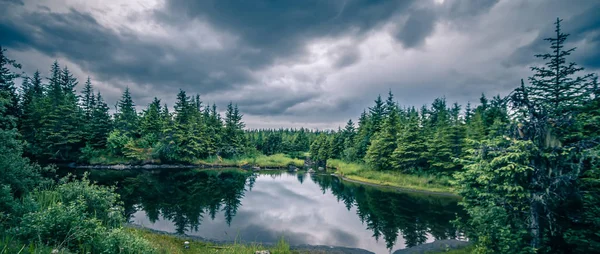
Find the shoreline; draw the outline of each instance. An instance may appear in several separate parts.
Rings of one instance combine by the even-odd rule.
[[[401,187],[383,184],[374,183],[353,179],[334,173],[335,176],[344,181],[375,187],[391,189],[395,190],[399,192],[405,192],[416,193],[427,194],[450,197],[461,198],[459,195],[451,192],[436,191],[416,189],[415,188]]]
[[[210,164],[206,163],[186,164],[111,164],[85,165],[78,165],[74,163],[66,164],[67,167],[77,169],[97,169],[120,170],[125,170],[140,169],[144,170],[161,169],[214,169],[233,168],[256,172],[265,171],[277,171],[304,170],[304,168],[295,166],[290,164],[277,166],[266,166],[245,164],[241,165],[237,164]],[[327,167],[335,172],[332,174],[344,181],[376,187],[390,189],[400,192],[405,192],[427,194],[441,196],[460,198],[459,194],[447,191],[439,191],[398,186],[387,183],[375,183],[361,180],[339,174],[340,170],[333,167]]]
[[[240,240],[238,239],[230,241],[222,241],[206,239],[203,237],[185,234],[180,234],[148,228],[140,225],[128,223],[124,227],[134,230],[141,231],[145,231],[151,234],[159,235],[176,238],[182,240],[186,240],[195,241],[201,243],[208,243],[223,247],[229,246],[235,244],[250,245],[257,244],[266,249],[276,246],[278,243],[265,243]],[[363,249],[337,246],[321,245],[313,245],[303,244],[301,245],[295,245],[289,246],[289,249],[293,251],[302,251],[302,253],[339,253],[362,254],[374,254],[373,252]]]

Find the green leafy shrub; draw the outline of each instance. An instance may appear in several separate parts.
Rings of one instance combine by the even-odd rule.
[[[100,235],[105,229],[101,226],[101,221],[91,216],[86,211],[87,209],[84,198],[80,198],[75,201],[68,203],[58,202],[51,205],[48,208],[25,214],[22,219],[21,226],[14,230],[15,235],[29,242],[36,242],[51,246],[65,247],[74,250],[91,244],[94,238]]]
[[[117,228],[111,230],[94,245],[95,253],[104,253],[108,254],[117,253],[127,254],[140,253],[156,253],[155,249],[151,245],[149,241],[139,236],[133,234],[121,228]]]
[[[118,156],[123,156],[125,151],[125,146],[126,146],[128,142],[132,141],[132,139],[118,130],[113,130],[109,135],[107,139],[107,147],[109,150],[111,154]]]

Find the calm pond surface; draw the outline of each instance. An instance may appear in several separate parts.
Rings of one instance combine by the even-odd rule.
[[[423,194],[405,193],[352,183],[344,182],[333,176],[290,172],[251,173],[232,170],[211,171],[201,170],[182,170],[166,169],[150,171],[135,171],[91,170],[89,178],[103,185],[116,185],[124,203],[127,215],[131,223],[157,230],[181,233],[218,241],[232,241],[236,239],[266,243],[276,243],[282,236],[293,245],[330,245],[365,249],[377,253],[387,253],[440,239],[456,238],[459,233],[451,221],[455,219],[457,214],[462,217],[464,213],[457,203],[457,198]]]

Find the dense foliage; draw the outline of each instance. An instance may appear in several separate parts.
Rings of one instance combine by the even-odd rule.
[[[42,94],[36,94],[39,75],[34,75],[34,85],[23,87],[27,90],[23,95],[22,108],[13,99],[15,95],[13,80],[18,76],[4,65],[8,64],[18,68],[13,60],[8,60],[4,54],[4,50],[0,49],[0,63],[2,63],[0,75],[0,149],[0,233],[0,247],[3,253],[24,253],[24,246],[19,243],[26,243],[32,252],[36,250],[33,246],[50,246],[59,250],[87,253],[153,253],[154,250],[147,241],[122,230],[122,225],[125,221],[118,196],[112,188],[100,187],[91,183],[85,178],[81,180],[72,180],[67,177],[57,184],[43,177],[42,173],[53,170],[49,168],[42,168],[23,157],[24,144],[16,128],[18,120],[31,120],[37,117],[30,109],[35,107],[35,103],[54,103],[64,110],[68,110],[68,101],[74,99],[66,97],[62,91],[72,89],[68,86],[54,86],[51,93],[61,94],[59,101],[35,101],[30,99]],[[65,139],[63,143],[54,143],[52,148],[58,157],[67,156],[74,150],[69,135],[62,133]],[[37,124],[57,125],[57,112],[48,108],[48,118]],[[31,136],[31,132],[23,137]],[[73,120],[68,118],[60,120]],[[62,73],[67,73],[66,69]]]
[[[343,129],[322,132],[302,129],[258,130],[246,131],[238,106],[230,102],[222,118],[215,105],[204,105],[199,96],[189,97],[184,90],[179,92],[172,112],[157,97],[141,112],[137,112],[130,90],[126,88],[113,114],[99,92],[95,92],[91,80],[87,79],[80,95],[75,90],[78,82],[69,69],[53,62],[47,80],[37,71],[31,77],[14,72],[22,66],[5,56],[5,50],[0,48],[0,218],[2,234],[13,234],[23,240],[75,249],[119,245],[128,239],[106,209],[120,209],[111,191],[96,187],[85,180],[54,185],[40,176],[43,171],[49,170],[29,161],[102,163],[121,162],[195,162],[212,157],[227,158],[285,153],[294,157],[302,157],[306,151],[318,166],[325,166],[330,158],[364,164],[376,171],[453,177],[456,191],[464,198],[463,205],[471,218],[462,226],[477,243],[476,251],[482,253],[518,253],[595,252],[600,246],[600,237],[596,231],[600,223],[599,165],[600,143],[600,92],[596,74],[585,74],[583,69],[568,59],[574,50],[565,48],[567,37],[557,19],[555,35],[549,39],[550,52],[537,55],[542,64],[531,68],[533,75],[505,97],[496,96],[490,99],[482,94],[477,107],[448,104],[444,97],[435,99],[429,107],[401,107],[390,91],[385,101],[379,96],[371,107],[360,115],[357,125],[350,119]],[[98,233],[111,236],[101,243],[96,242]],[[14,83],[19,78],[23,81],[19,91]],[[130,241],[140,244],[134,248],[144,248],[144,241]],[[72,236],[71,227],[79,232]]]
[[[530,68],[534,74],[506,97],[495,96],[490,100],[483,94],[474,109],[469,103],[463,111],[459,104],[447,105],[445,98],[436,98],[430,107],[424,106],[420,109],[399,107],[390,91],[385,103],[379,96],[374,105],[360,116],[358,127],[348,126],[343,131],[327,134],[314,141],[310,154],[320,160],[341,159],[350,162],[365,163],[374,170],[424,175],[453,176],[456,190],[464,199],[463,205],[471,217],[464,226],[477,242],[476,251],[480,253],[549,253],[574,252],[587,253],[599,250],[600,237],[597,233],[600,198],[598,193],[600,137],[600,94],[596,74],[582,74],[584,70],[567,59],[575,49],[564,49],[568,34],[561,33],[560,20],[556,20],[556,35],[545,40],[550,43],[550,52],[535,56],[543,61],[543,66]],[[339,142],[349,137],[353,138],[352,142]]]

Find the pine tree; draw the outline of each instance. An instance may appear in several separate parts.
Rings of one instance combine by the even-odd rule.
[[[343,159],[347,161],[351,161],[355,159],[356,153],[355,144],[354,143],[357,135],[354,124],[352,120],[353,119],[349,119],[343,131],[344,135],[342,158]]]
[[[105,149],[107,142],[107,138],[113,127],[108,105],[104,101],[100,92],[98,92],[95,98],[94,108],[91,117],[91,122],[90,126],[91,132],[91,136],[88,141],[91,146],[96,149]]]
[[[377,132],[373,138],[365,157],[365,161],[376,170],[392,170],[392,159],[391,161],[392,154],[397,147],[398,132],[400,119],[397,108],[392,108],[385,119],[380,132]]]
[[[44,96],[41,107],[39,107],[41,116],[39,130],[35,135],[39,134],[39,138],[36,138],[40,148],[39,154],[33,154],[38,158],[46,160],[69,161],[75,161],[79,156],[79,150],[85,145],[84,140],[83,129],[81,126],[83,119],[83,115],[78,104],[78,99],[74,89],[77,84],[77,81],[66,67],[61,70],[59,64],[55,61],[51,68],[51,75],[46,95]]]
[[[116,111],[114,118],[115,122],[115,128],[124,134],[130,137],[133,137],[137,135],[138,127],[138,116],[136,112],[135,106],[128,87],[127,87],[124,92],[121,99],[118,101]]]
[[[243,132],[244,124],[242,121],[242,115],[239,111],[238,106],[231,103],[229,103],[227,107],[225,118],[225,122],[223,146],[222,151],[224,155],[231,156],[238,155],[242,153],[245,147],[245,141]]]
[[[450,130],[450,113],[446,106],[445,98],[436,98],[432,104],[431,109],[428,111],[430,115],[427,123],[429,128],[428,137],[426,141],[427,147],[427,151],[425,155],[428,159],[429,170],[433,173],[444,174],[450,174],[451,170],[455,169],[456,165],[453,161],[453,143]]]
[[[355,154],[351,156],[353,161],[359,161],[357,162],[363,161],[367,151],[370,141],[371,136],[370,132],[371,128],[370,125],[371,125],[368,117],[366,111],[363,111],[358,121],[358,125],[357,134],[355,138],[354,145]]]
[[[391,156],[392,166],[395,170],[411,173],[423,170],[427,168],[427,159],[426,154],[427,148],[425,144],[425,137],[420,127],[418,112],[413,108],[409,112],[408,121],[398,136],[397,147]]]
[[[373,107],[369,108],[370,128],[370,133],[369,133],[371,136],[380,131],[381,130],[381,126],[384,120],[385,115],[386,107],[385,107],[380,95],[379,95],[375,101],[375,105]]]
[[[569,35],[561,32],[561,19],[557,19],[555,23],[556,27],[556,37],[546,38],[545,40],[551,43],[552,53],[539,54],[535,56],[546,61],[545,66],[541,67],[531,67],[531,70],[535,72],[533,76],[529,78],[531,85],[528,92],[531,99],[538,101],[542,111],[548,112],[551,119],[560,117],[565,113],[582,104],[583,100],[586,98],[585,94],[589,85],[589,80],[594,74],[589,74],[580,76],[575,75],[584,69],[571,62],[567,63],[566,59],[576,48],[564,50],[565,42]]]
[[[0,92],[4,92],[9,101],[6,105],[6,107],[4,114],[12,117],[16,119],[20,117],[19,98],[14,83],[14,79],[19,77],[20,75],[14,72],[9,69],[10,68],[20,69],[21,65],[10,59],[6,55],[6,50],[0,46]]]
[[[142,116],[140,120],[140,132],[148,144],[149,146],[153,146],[162,138],[163,124],[161,118],[161,112],[162,110],[161,105],[161,101],[155,97],[152,102],[148,105],[147,109],[143,111]]]

